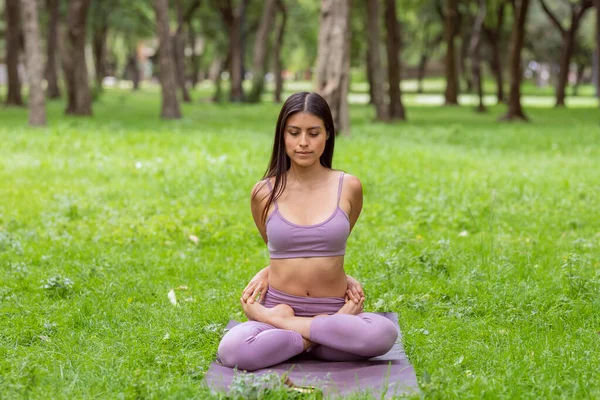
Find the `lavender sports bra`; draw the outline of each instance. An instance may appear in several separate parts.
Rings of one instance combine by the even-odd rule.
[[[324,257],[344,255],[347,239],[350,233],[350,224],[349,217],[339,206],[344,172],[340,176],[336,208],[330,217],[320,223],[313,225],[297,225],[285,219],[280,213],[276,201],[274,210],[266,221],[267,245],[271,259],[299,258],[308,257]],[[269,180],[266,181],[271,191],[272,187]]]

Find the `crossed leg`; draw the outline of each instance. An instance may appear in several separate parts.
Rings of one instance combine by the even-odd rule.
[[[291,307],[282,303],[268,310],[259,303],[249,304],[243,303],[244,310],[250,319],[254,320],[236,326],[225,335],[219,346],[219,357],[224,365],[251,371],[280,363],[312,347],[311,352],[315,357],[333,361],[344,361],[368,358],[384,354],[391,349],[397,338],[398,332],[396,326],[386,318],[375,314],[358,312],[362,309],[362,305],[349,302],[335,315],[321,315],[314,317],[296,317]]]

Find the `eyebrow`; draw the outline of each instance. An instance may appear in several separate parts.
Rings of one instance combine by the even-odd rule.
[[[321,126],[315,126],[308,128],[308,130],[317,129],[321,129]],[[288,125],[287,128],[291,128],[300,129],[302,128],[296,126],[290,125]]]

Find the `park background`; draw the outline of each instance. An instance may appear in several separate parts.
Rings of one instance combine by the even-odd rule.
[[[363,214],[349,240],[345,269],[365,285],[367,310],[398,312],[405,350],[415,368],[421,392],[427,398],[600,398],[600,269],[599,92],[600,1],[578,0],[396,0],[154,0],[5,0],[0,3],[0,263],[0,398],[204,398],[210,396],[202,381],[229,318],[244,319],[237,301],[245,284],[269,259],[249,212],[249,193],[266,169],[279,110],[287,95],[302,90],[321,92],[330,103],[338,130],[334,166],[362,179],[365,198]],[[280,388],[266,394],[267,398],[301,397]],[[253,387],[241,382],[236,392],[249,398]]]

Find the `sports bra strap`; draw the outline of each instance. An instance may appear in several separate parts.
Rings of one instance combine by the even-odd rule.
[[[342,188],[343,184],[343,180],[344,172],[342,172],[340,176],[340,180],[339,184],[337,200],[337,204],[339,207],[339,204],[341,196]]]

